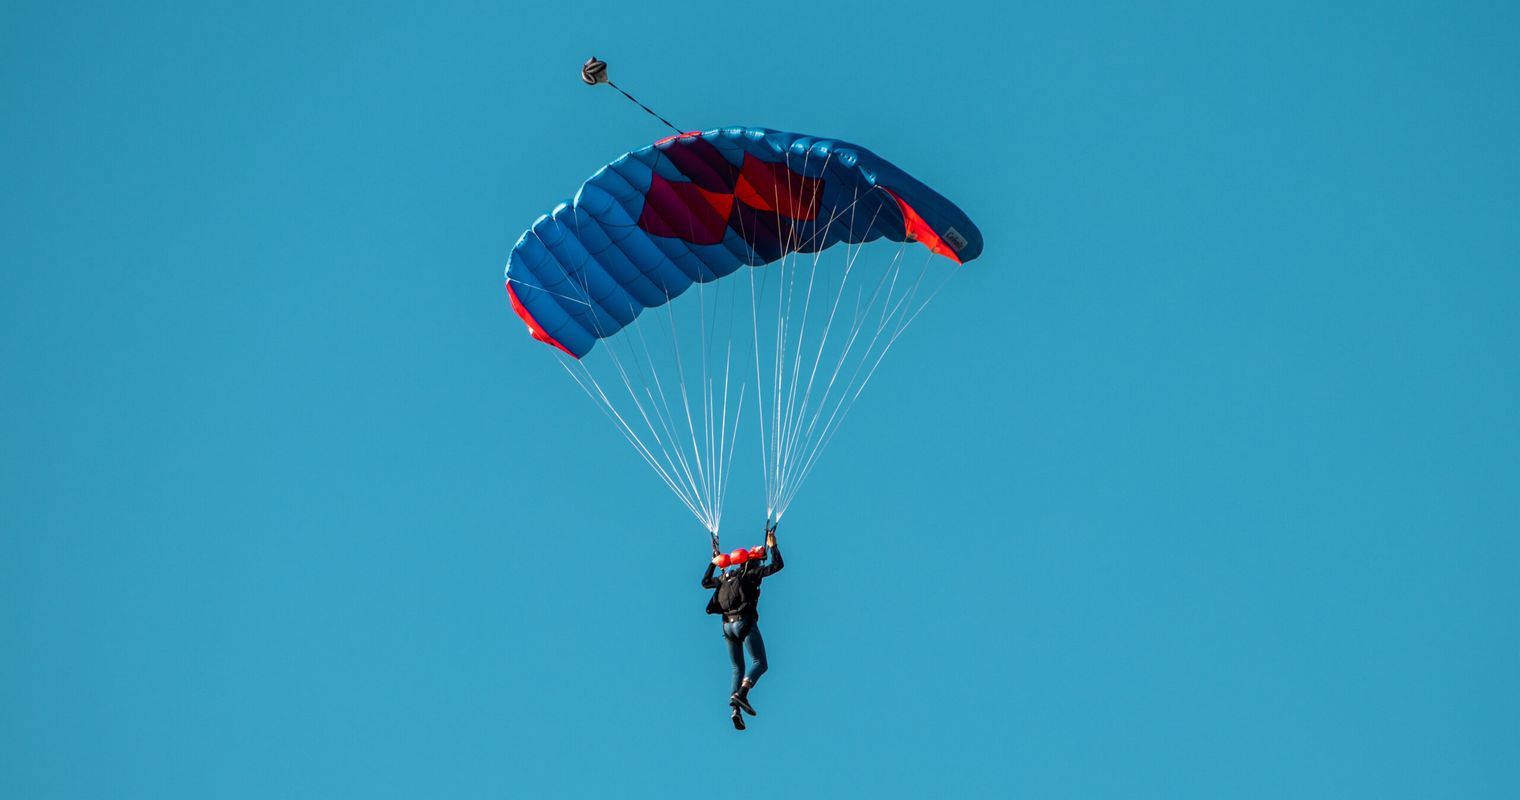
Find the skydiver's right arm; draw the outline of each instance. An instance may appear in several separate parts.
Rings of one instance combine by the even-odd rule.
[[[701,583],[702,587],[708,589],[712,589],[717,587],[717,582],[714,577],[714,573],[716,566],[716,562],[709,562],[705,573]]]

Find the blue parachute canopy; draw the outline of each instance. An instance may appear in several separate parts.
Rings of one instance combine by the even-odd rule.
[[[982,252],[982,235],[964,212],[937,192],[866,148],[838,140],[752,127],[734,127],[677,135],[619,157],[587,180],[573,199],[539,218],[514,246],[505,273],[511,303],[534,337],[580,359],[601,339],[614,335],[646,309],[659,306],[684,292],[694,282],[709,282],[733,273],[742,265],[761,266],[798,252],[815,252],[840,243],[856,244],[883,238],[899,242],[916,241],[961,264],[975,259]]]

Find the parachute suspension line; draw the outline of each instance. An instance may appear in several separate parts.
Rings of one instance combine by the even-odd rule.
[[[782,342],[785,329],[786,317],[783,301],[787,277],[787,261],[784,256],[775,263],[777,290],[775,328],[772,340],[775,350],[770,363],[771,406],[767,413],[770,424],[770,432],[768,436],[768,454],[765,468],[767,473],[774,474],[772,463],[778,451],[778,445],[775,438],[778,427],[777,416],[779,412],[780,392],[780,360],[783,354]],[[767,512],[773,512],[773,503],[768,503]]]
[[[816,374],[816,365],[821,361],[822,355],[832,337],[832,320],[825,321],[824,332],[813,355],[814,366],[809,371],[809,386],[803,393],[803,402],[786,421],[787,428],[781,436],[787,445],[777,461],[775,481],[778,487],[777,512],[778,517],[785,509],[792,469],[801,441],[799,435],[803,430],[801,422],[807,418],[807,408],[811,401],[811,386]],[[846,248],[846,260],[841,281],[836,290],[836,299],[842,295],[848,285],[848,278],[861,248]],[[793,364],[799,367],[804,356],[801,341]],[[794,371],[791,390],[795,399],[799,373]],[[839,355],[841,359],[848,358],[849,348],[844,348]],[[835,304],[831,303],[831,316]]]
[[[723,460],[727,421],[727,395],[726,370],[722,398],[720,402],[717,384],[716,367],[712,362],[713,341],[718,327],[717,316],[722,298],[722,287],[713,287],[713,316],[709,317],[706,296],[706,282],[698,286],[700,319],[702,326],[702,337],[699,341],[703,362],[704,420],[705,454],[707,462],[708,486],[716,515],[723,489]]]
[[[849,280],[863,248],[863,244],[852,249],[847,247],[843,273],[826,321],[823,334],[813,358],[801,406],[798,411],[792,431],[789,435],[791,444],[782,463],[779,481],[784,487],[791,474],[794,461],[799,456],[807,453],[817,416],[812,416],[812,423],[803,428],[820,364],[833,330],[833,325]],[[839,370],[848,358],[859,330],[860,318],[856,314],[852,319],[850,330],[824,393],[819,400],[820,408],[826,406],[833,384],[832,377],[837,376]],[[858,195],[850,205],[853,210],[858,202]],[[891,269],[890,265],[883,273],[884,277]],[[876,218],[873,214],[872,225]]]
[[[822,355],[830,340],[839,301],[848,285],[848,275],[855,258],[848,259],[844,276],[834,289],[834,298],[809,371],[809,385],[802,393],[802,403],[798,403],[798,385],[807,345],[807,327],[821,259],[834,223],[850,211],[852,221],[859,198],[857,193],[845,210],[832,214],[823,226],[816,225],[805,243],[800,237],[800,226],[791,226],[781,219],[779,197],[773,197],[777,229],[790,232],[778,268],[777,310],[778,316],[775,357],[772,363],[773,404],[771,417],[770,452],[762,457],[767,494],[767,520],[778,519],[785,507],[792,462],[798,456],[799,438],[811,398],[812,387]],[[796,293],[797,271],[800,267],[800,252],[813,251],[800,321],[792,340]],[[752,285],[752,324],[758,340],[758,310]],[[808,175],[809,148],[804,158],[802,178]],[[819,172],[825,174],[830,162],[826,159]],[[795,173],[787,152],[788,173]],[[760,368],[757,340],[756,351],[758,381]],[[861,248],[855,247],[852,254],[857,257]],[[762,430],[762,448],[767,440]]]
[[[935,254],[926,252],[924,263],[911,280],[903,280],[902,270],[908,242],[903,242],[867,294],[865,286],[855,292],[854,306],[831,368],[822,367],[838,326],[840,309],[866,240],[845,244],[845,263],[823,322],[823,330],[810,341],[806,333],[814,286],[810,281],[802,307],[804,319],[794,326],[797,250],[826,247],[831,226],[848,213],[852,230],[860,198],[858,194],[845,208],[832,215],[806,247],[796,247],[783,260],[783,285],[778,291],[778,317],[783,317],[772,374],[777,384],[790,379],[791,387],[777,386],[774,402],[785,405],[770,416],[774,427],[769,441],[780,451],[772,450],[766,463],[768,519],[779,520],[809,476],[896,341],[956,272],[951,269],[922,302],[916,302]],[[798,402],[803,358],[812,361]],[[819,372],[828,373],[820,395],[816,392]],[[817,272],[821,254],[815,254],[811,266]],[[874,231],[875,215],[865,229]],[[853,362],[844,381],[839,380]]]
[[[806,388],[803,393],[803,401],[797,412],[794,423],[788,435],[789,446],[784,456],[781,468],[783,476],[787,474],[787,469],[796,450],[802,422],[805,418],[818,368],[832,332],[834,318],[861,248],[857,247],[852,250],[846,247],[846,261],[841,279],[835,293],[818,347],[815,353]],[[852,210],[858,204],[858,193],[849,206]],[[795,396],[797,379],[794,374],[792,390]],[[848,357],[848,349],[841,353],[841,359]],[[815,257],[813,270],[817,270],[817,257]]]
[[[786,295],[785,301],[778,304],[778,317],[785,319],[785,329],[777,341],[776,383],[772,462],[771,468],[778,479],[773,481],[777,489],[778,498],[784,485],[779,481],[790,446],[788,435],[796,401],[796,384],[801,365],[817,272],[817,264],[822,250],[816,250],[809,270],[801,315],[796,328],[795,344],[789,346],[797,289],[797,273],[801,262],[802,242],[800,238],[800,226],[787,224],[780,211],[785,206],[781,201],[779,187],[774,187],[772,200],[777,230],[788,232],[783,243],[782,263],[791,273],[778,289]],[[805,176],[811,151],[809,147],[804,156],[803,173],[797,177],[804,182],[794,188],[791,175],[798,174],[792,169],[791,150],[784,153],[787,169],[788,194],[794,198],[806,190]],[[833,221],[832,217],[824,226],[825,236]],[[788,356],[791,363],[788,371]]]
[[[762,394],[757,393],[763,482],[765,487],[768,525],[773,517],[780,494],[780,487],[776,480],[778,474],[781,455],[785,447],[783,419],[790,413],[790,403],[784,411],[782,401],[786,369],[787,343],[792,333],[790,319],[794,301],[797,264],[797,252],[802,248],[798,236],[798,226],[790,225],[782,219],[779,187],[774,187],[771,206],[775,213],[775,228],[778,233],[786,230],[787,238],[778,241],[780,251],[777,265],[777,324],[775,332],[775,354],[771,364],[772,403],[770,413],[765,413]],[[750,277],[752,322],[757,382],[763,386],[759,353],[758,299],[765,292],[755,290],[753,272]],[[798,196],[792,185],[791,152],[784,153],[787,164],[788,195]],[[805,333],[806,313],[802,319],[804,327],[797,332],[800,339]],[[748,241],[753,240],[742,228],[743,221],[741,217],[741,234]],[[767,417],[770,417],[770,433],[765,430]],[[806,180],[806,161],[801,179]],[[810,283],[816,276],[816,272],[809,277]],[[805,158],[811,155],[810,148]]]
[[[714,286],[712,316],[708,314],[706,296],[707,292],[705,282],[699,285],[701,319],[704,330],[702,345],[705,401],[704,426],[707,443],[708,474],[717,518],[721,518],[722,499],[726,491],[725,477],[726,473],[725,455],[728,450],[727,443],[729,382],[732,351],[732,324],[731,315],[724,358],[721,400],[717,384],[717,368],[713,361],[713,349],[719,322],[723,297],[723,284]],[[736,293],[731,289],[730,296]]]
[[[615,346],[608,346],[607,351],[608,355],[623,382],[631,400],[640,411],[640,415],[653,436],[662,447],[662,453],[673,472],[677,470],[677,463],[685,486],[693,499],[693,504],[699,508],[698,517],[710,530],[713,524],[700,482],[693,474],[673,431],[669,418],[670,414],[668,406],[662,416],[659,408],[653,406],[653,396],[645,392],[655,410],[655,414],[666,434],[666,440],[661,440],[656,429],[646,413],[621,358]],[[643,364],[637,362],[637,353],[631,353],[640,372],[643,378]],[[665,447],[665,441],[669,441],[669,447]]]
[[[812,257],[796,345],[793,357],[786,402],[786,410],[782,416],[779,440],[781,449],[777,465],[778,472],[784,472],[787,460],[793,447],[792,434],[792,421],[796,406],[798,382],[812,304],[813,293],[818,273],[818,263],[823,251],[817,248]],[[791,254],[794,277],[803,243],[798,238],[798,226],[792,226],[792,240],[787,244]],[[805,187],[799,186],[797,191],[791,191],[791,154],[788,150],[787,157],[789,193],[794,196]],[[780,200],[778,195],[773,197],[773,206],[777,208],[778,228],[780,224]],[[807,168],[806,155],[803,166],[804,174]],[[825,342],[819,342],[821,348]]]
[[[661,448],[661,453],[671,472],[684,478],[682,491],[689,495],[695,513],[705,526],[712,528],[711,515],[698,481],[694,478],[667,420],[669,411],[662,416],[658,407],[653,406],[653,397],[646,393],[666,435],[662,440],[634,387],[630,372],[619,355],[616,346],[608,346],[606,350],[608,357],[617,373],[652,437]],[[643,365],[637,362],[637,353],[632,353],[642,378]],[[603,340],[611,345],[611,340]]]
[[[852,315],[849,327],[837,361],[832,370],[823,395],[820,399],[820,410],[825,407],[839,373],[852,352],[865,318],[860,309],[857,295],[856,309]],[[874,306],[875,298],[880,295],[881,289],[889,277],[895,276],[896,266],[896,257],[882,272],[866,308]],[[851,274],[863,248],[858,246],[852,250],[846,249],[846,275]],[[818,418],[816,413],[803,434],[805,442],[809,439]],[[810,375],[810,392],[813,379]],[[839,294],[842,299],[843,292]],[[821,360],[821,347],[819,356]]]
[[[734,286],[729,288],[730,301],[727,316],[729,327],[725,352],[724,375],[724,390],[722,408],[723,416],[720,424],[718,464],[722,472],[718,497],[718,519],[721,520],[725,504],[733,462],[734,444],[737,438],[743,408],[746,385],[741,382],[738,399],[734,408],[733,433],[727,436],[727,445],[724,440],[728,430],[728,401],[732,361],[734,318],[734,308],[737,304],[738,289]]]
[[[760,263],[746,263],[750,293],[751,317],[751,340],[754,359],[757,390],[755,396],[759,453],[767,510],[767,522],[769,523],[775,495],[769,467],[769,455],[770,449],[766,431],[766,412],[764,396],[765,382],[762,377],[760,351],[759,307],[772,271],[768,268],[762,273],[759,287],[756,286],[755,274],[765,263],[752,249],[750,258]],[[747,229],[743,215],[736,217],[741,240],[748,242],[753,241],[753,235]],[[777,264],[777,270],[784,269],[784,264]]]
[[[584,382],[565,362],[570,356],[561,355],[559,363],[571,377],[598,405],[639,454],[644,459],[680,500],[699,520],[703,520],[703,515],[692,498],[667,474],[630,426],[617,411],[613,403],[606,396],[592,374],[587,369]]]
[[[655,365],[654,354],[649,348],[649,341],[644,336],[643,326],[636,321],[632,328],[644,353],[644,360],[638,359],[638,351],[629,346],[643,378],[644,394],[654,406],[655,396],[649,389],[649,383],[654,383],[655,389],[660,395],[660,406],[655,406],[660,424],[670,442],[670,452],[681,465],[681,472],[695,491],[699,484],[692,470],[692,464],[687,460],[684,448],[676,444],[676,429],[679,425],[675,420],[675,414],[670,407],[670,402],[660,378],[660,371]],[[713,520],[713,525],[708,525],[708,529],[717,524],[717,520]],[[643,370],[648,364],[648,371]]]
[[[791,333],[791,312],[794,307],[796,275],[796,260],[794,255],[784,253],[779,261],[777,296],[777,331],[775,341],[776,353],[773,362],[773,380],[771,450],[771,463],[768,468],[775,474],[779,474],[779,461],[782,444],[780,439],[782,406],[788,340]]]
[[[632,335],[601,338],[601,349],[625,389],[638,414],[631,416],[618,410],[616,402],[603,390],[585,361],[577,361],[582,374],[566,369],[596,402],[645,461],[713,535],[720,526],[747,385],[741,384],[735,393],[732,386],[732,343],[725,346],[725,383],[720,397],[714,374],[704,378],[704,397],[694,398],[686,382],[685,357],[680,353],[682,341],[673,310],[667,308],[666,319],[672,340],[672,357],[676,360],[682,399],[681,409],[673,414],[639,318],[629,325]],[[716,332],[717,326],[705,304],[698,315],[706,332],[692,343],[701,345]],[[721,291],[710,299],[699,290],[698,300],[718,306],[723,300]],[[691,450],[678,442],[677,428],[684,428]],[[640,420],[648,431],[648,440],[638,432],[633,420]],[[729,400],[738,397],[734,415],[729,416]],[[737,303],[736,289],[730,289],[730,303]],[[635,384],[644,386],[642,399]]]
[[[752,317],[752,341],[753,345],[757,387],[756,397],[757,407],[757,429],[759,433],[760,455],[766,503],[767,517],[768,523],[774,504],[774,498],[768,463],[764,422],[765,416],[763,396],[763,382],[761,378],[761,362],[759,353],[758,306],[758,297],[755,282],[756,267],[748,266]],[[763,294],[763,287],[758,291]]]
[[[788,334],[788,304],[785,299],[788,282],[788,267],[796,265],[791,257],[792,242],[777,240],[781,251],[775,265],[777,276],[777,312],[774,336],[775,351],[770,367],[772,395],[770,413],[762,412],[758,421],[761,438],[762,472],[766,493],[767,523],[772,518],[779,493],[774,478],[776,471],[775,462],[780,452],[779,432],[780,428],[782,373],[785,352],[784,343]],[[763,388],[764,382],[760,376],[761,363],[759,358],[758,307],[757,294],[754,289],[752,273],[752,329],[755,333],[757,379]],[[779,202],[771,204],[776,210],[776,232],[786,230],[779,213]],[[748,242],[755,238],[740,230]],[[766,431],[767,417],[770,421],[770,432]],[[790,173],[790,159],[788,154],[788,173]],[[767,281],[771,270],[767,269]]]
[[[706,485],[706,475],[703,469],[703,461],[697,438],[695,421],[691,406],[684,365],[680,350],[678,335],[671,303],[667,302],[665,307],[672,343],[672,350],[676,366],[679,389],[686,420],[688,432],[691,438],[692,462],[700,483]],[[709,529],[713,528],[709,520]]]
[[[898,317],[898,323],[863,379],[851,394],[841,413],[836,407],[837,418],[830,431],[826,423],[824,434],[805,465],[801,474],[788,495],[783,500],[783,508],[788,505],[803,481],[809,476],[819,457],[837,432],[843,420],[850,412],[892,346],[907,328],[934,299],[959,269],[955,268],[948,271],[924,300],[915,306],[908,302],[916,296],[917,290],[934,258],[933,252],[926,254],[924,264],[912,287],[898,303],[904,310]]]
[[[695,418],[692,411],[685,370],[681,353],[681,346],[671,301],[664,304],[671,337],[671,348],[675,361],[681,395],[692,446],[693,461],[706,496],[711,497],[714,489],[712,456],[711,407],[711,388],[708,375],[708,337],[706,293],[699,266],[699,273],[691,277],[697,283],[699,332],[695,342],[701,362],[701,397],[698,408],[702,411],[702,433],[700,446]],[[695,239],[694,220],[687,219],[688,239]]]
[[[731,419],[728,411],[729,399],[732,395],[732,330],[725,350],[724,381],[721,398],[716,383],[716,369],[712,362],[712,350],[718,327],[714,314],[723,304],[722,284],[711,292],[699,281],[697,317],[699,325],[696,337],[684,337],[677,322],[673,303],[667,303],[664,316],[681,400],[680,412],[685,424],[674,419],[676,414],[669,412],[669,398],[658,376],[659,370],[651,369],[650,375],[667,413],[661,421],[670,436],[673,428],[684,427],[691,447],[689,460],[683,453],[685,445],[674,449],[706,512],[705,524],[713,531],[720,525],[734,450],[732,445],[738,430],[746,386],[741,384],[738,394],[739,407]],[[695,345],[700,366],[701,394],[695,397],[689,380],[699,376],[689,371],[683,345]],[[641,325],[636,322],[637,337],[652,365],[653,358]],[[729,288],[730,305],[737,303],[737,288]]]
[[[714,482],[712,458],[714,454],[712,430],[712,394],[708,368],[709,356],[708,347],[705,284],[699,280],[697,285],[699,320],[699,337],[696,342],[701,364],[701,402],[699,407],[702,414],[701,432],[702,442],[702,460],[704,468],[704,489],[711,498],[714,487]]]
[[[589,308],[591,304],[585,300],[567,295],[554,292],[545,288],[514,277],[508,279],[510,282],[542,292],[549,295],[575,303]]]
[[[629,344],[629,350],[638,369],[645,395],[656,410],[656,414],[667,437],[674,444],[676,438],[674,416],[651,352],[640,320],[636,319],[629,327],[633,329],[644,355],[643,359],[639,359],[639,353]],[[673,453],[681,466],[681,470],[688,482],[696,483],[682,448],[674,446]],[[657,406],[655,395],[648,390],[651,382],[659,396]],[[609,349],[615,356],[615,349]]]
[[[732,466],[733,448],[741,419],[746,386],[741,382],[732,421],[732,433],[730,433],[729,404],[732,371],[733,307],[737,301],[738,288],[729,286],[729,329],[724,350],[723,383],[722,400],[716,413],[717,427],[709,451],[712,462],[714,517],[714,528],[721,522],[724,509]],[[721,308],[723,285],[715,286],[713,311],[717,313]],[[710,360],[713,340],[717,327],[715,320],[708,337],[706,351]],[[716,392],[710,389],[710,395],[716,400]],[[709,418],[708,427],[712,432],[712,422]]]
[[[826,390],[826,395],[831,392],[834,384],[867,321],[885,284],[886,293],[881,306],[883,322],[888,318],[901,267],[901,257],[905,248],[900,246],[888,268],[884,270],[876,289],[863,308],[859,308],[852,320],[851,333]],[[838,416],[840,407],[850,395],[849,390],[866,362],[870,357],[882,329],[880,322],[875,335],[867,344],[839,399],[835,403],[828,422],[824,426],[824,433],[806,454],[802,469],[803,473],[796,482],[789,482],[783,493],[782,505],[784,509],[801,484],[802,479],[831,437],[830,424],[837,418],[842,423],[843,416]],[[828,403],[823,401],[808,428],[811,432],[824,411],[829,409]],[[791,479],[790,471],[782,480]]]
[[[654,367],[654,359],[643,333],[643,325],[636,323],[633,327],[645,355],[649,367],[644,384],[646,394],[653,404],[654,397],[648,390],[649,383],[652,381],[659,395],[660,403],[664,413],[660,417],[662,427],[673,443],[676,437],[674,430],[677,425],[674,419],[674,414],[660,378],[660,371]],[[690,467],[685,458],[682,447],[675,447],[674,452],[681,464],[688,481],[696,484]]]

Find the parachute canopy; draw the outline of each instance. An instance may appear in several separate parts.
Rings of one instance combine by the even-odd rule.
[[[733,127],[673,136],[620,157],[594,174],[571,200],[538,219],[514,246],[505,272],[512,305],[534,337],[580,359],[599,341],[620,332],[646,309],[666,304],[697,282],[704,283],[728,276],[744,265],[757,266],[773,262],[793,252],[812,253],[840,243],[856,244],[883,238],[898,242],[917,241],[960,264],[981,255],[982,235],[968,217],[945,197],[865,148],[839,140],[753,127]]]

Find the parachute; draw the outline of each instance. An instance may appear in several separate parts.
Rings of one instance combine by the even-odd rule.
[[[509,302],[535,339],[555,348],[566,371],[603,410],[636,451],[716,539],[747,395],[755,408],[768,523],[779,519],[889,349],[958,266],[981,255],[982,236],[966,214],[934,190],[865,148],[840,140],[752,127],[732,127],[674,135],[624,155],[596,172],[572,198],[538,219],[513,247],[505,273]],[[906,255],[912,242],[926,246],[923,263],[914,269]]]

